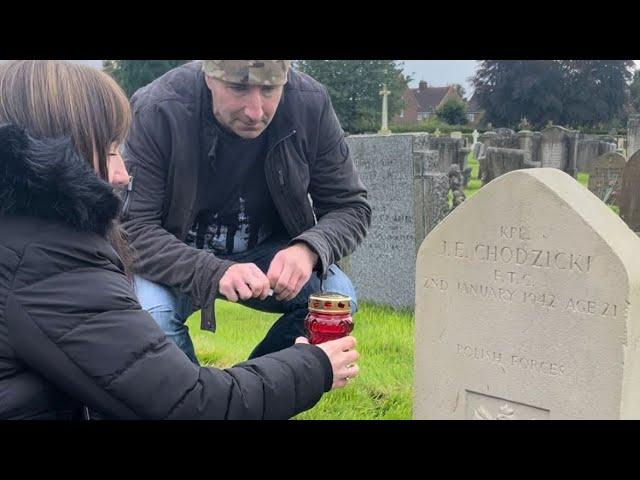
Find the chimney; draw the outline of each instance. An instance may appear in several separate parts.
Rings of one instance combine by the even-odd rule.
[[[418,91],[422,91],[426,90],[427,86],[428,86],[426,81],[422,80],[419,83]]]

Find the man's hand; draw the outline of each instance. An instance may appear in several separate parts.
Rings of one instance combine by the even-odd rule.
[[[219,292],[232,302],[237,302],[238,299],[245,300],[258,297],[263,300],[267,297],[270,292],[270,286],[268,278],[264,274],[254,263],[236,263],[227,269],[220,281],[219,286]]]
[[[275,255],[270,265],[267,273],[267,277],[276,299],[288,301],[295,297],[309,280],[313,269],[318,259],[318,255],[314,252],[305,243],[297,243],[287,248],[282,250]]]

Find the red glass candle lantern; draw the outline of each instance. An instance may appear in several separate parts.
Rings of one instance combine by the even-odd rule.
[[[324,292],[310,295],[308,302],[308,306],[309,312],[305,320],[305,327],[310,344],[317,344],[336,339],[349,335],[352,331],[354,326],[351,314],[351,298],[344,295],[332,292]]]

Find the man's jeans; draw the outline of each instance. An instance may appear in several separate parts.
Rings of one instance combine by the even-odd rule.
[[[188,327],[184,324],[193,311],[192,305],[189,297],[171,288],[147,280],[137,275],[134,278],[138,299],[143,309],[148,311],[170,339],[196,364],[198,364],[193,344],[188,332]],[[248,358],[253,358],[284,349],[292,345],[298,336],[304,335],[304,319],[307,313],[307,303],[309,295],[320,291],[320,280],[314,272],[310,279],[293,300],[287,301],[277,301],[273,295],[263,300],[253,298],[246,301],[239,300],[239,303],[254,309],[266,312],[284,314],[274,324]],[[266,242],[249,251],[220,257],[242,263],[254,263],[266,274],[274,255],[287,246],[289,240],[285,238],[278,238]],[[352,314],[357,310],[357,300],[355,290],[349,278],[334,264],[329,267],[327,277],[322,286],[322,291],[342,293],[352,298]]]

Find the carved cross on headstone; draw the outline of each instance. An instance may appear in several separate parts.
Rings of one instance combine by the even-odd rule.
[[[378,133],[380,134],[387,135],[391,133],[388,127],[388,109],[387,98],[391,92],[386,88],[386,84],[383,84],[383,89],[378,93],[383,97],[382,104],[382,126]]]

